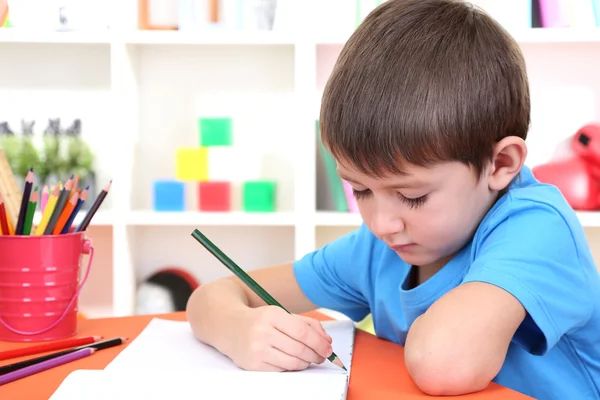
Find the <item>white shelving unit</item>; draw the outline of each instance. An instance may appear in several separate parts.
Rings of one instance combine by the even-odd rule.
[[[203,283],[228,274],[227,270],[191,238],[192,229],[199,228],[244,268],[251,269],[292,260],[360,226],[360,215],[316,210],[316,158],[314,125],[318,112],[319,95],[348,34],[314,35],[303,32],[296,35],[282,32],[235,33],[227,32],[194,33],[155,31],[141,32],[124,28],[108,32],[41,33],[0,30],[0,94],[0,120],[5,112],[17,118],[35,116],[42,118],[63,114],[84,119],[84,133],[98,153],[98,186],[113,178],[113,187],[100,213],[95,217],[89,234],[97,248],[97,260],[81,299],[82,311],[94,316],[134,314],[136,284],[156,270],[167,265],[187,268]],[[234,141],[251,152],[259,152],[264,160],[263,177],[278,181],[278,211],[274,213],[246,213],[239,211],[239,199],[231,213],[203,213],[194,211],[194,186],[188,185],[189,210],[181,213],[158,213],[151,210],[152,180],[174,177],[175,148],[197,144],[196,121],[200,115],[223,114],[234,117]],[[600,29],[583,31],[567,29],[534,29],[514,33],[526,56],[532,90],[533,107],[529,165],[548,161],[558,143],[569,137],[580,125],[600,118]],[[600,256],[600,212],[578,213],[595,252]]]

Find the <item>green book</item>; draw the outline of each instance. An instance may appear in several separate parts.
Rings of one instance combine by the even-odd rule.
[[[316,131],[318,147],[318,155],[321,159],[324,167],[328,182],[330,187],[334,205],[336,211],[344,212],[348,212],[349,209],[342,181],[336,170],[336,163],[334,158],[324,146],[320,136],[319,122],[317,119],[316,124]]]

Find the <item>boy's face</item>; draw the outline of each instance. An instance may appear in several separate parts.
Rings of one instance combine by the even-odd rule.
[[[466,165],[459,162],[445,162],[431,167],[405,166],[403,175],[391,175],[381,178],[369,176],[338,162],[338,174],[352,185],[363,220],[371,232],[393,249],[406,263],[423,267],[429,267],[437,271],[459,250],[470,240],[481,220],[493,204],[497,194],[489,189],[485,173],[478,181],[475,172]]]

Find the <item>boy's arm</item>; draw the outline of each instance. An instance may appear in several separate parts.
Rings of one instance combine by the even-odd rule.
[[[484,389],[503,367],[509,345],[518,345],[531,354],[543,355],[555,346],[564,334],[585,324],[592,312],[590,281],[589,274],[597,275],[595,267],[586,260],[585,237],[574,216],[563,216],[554,208],[543,203],[522,201],[498,217],[496,225],[482,229],[478,238],[474,239],[474,259],[461,285],[442,296],[420,317],[410,327],[405,346],[405,355],[407,367],[418,386],[424,391],[434,394],[462,394]],[[565,219],[572,218],[570,226]]]
[[[485,389],[501,369],[510,343],[517,329],[524,319],[526,314],[525,309],[517,299],[503,289],[487,283],[471,282],[460,286],[452,290],[438,300],[421,316],[415,320],[410,329],[405,343],[405,361],[410,374],[421,390],[431,395],[459,395]]]
[[[236,277],[228,277],[199,286],[190,297],[187,306],[187,315],[193,332],[199,339],[219,349],[223,348],[228,341],[227,333],[235,332],[235,327],[239,317],[245,310],[267,304],[241,281]],[[304,294],[296,281],[291,263],[251,271],[247,273],[291,313],[303,313],[317,308]]]

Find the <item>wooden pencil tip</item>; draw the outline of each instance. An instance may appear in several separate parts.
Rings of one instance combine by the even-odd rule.
[[[343,369],[346,371],[347,371],[347,370],[339,358],[336,357],[333,361],[334,364]]]
[[[32,171],[34,170],[32,166],[29,171],[32,172],[34,172]]]
[[[102,339],[104,337],[102,336],[92,336],[92,338],[96,341],[98,341]]]

